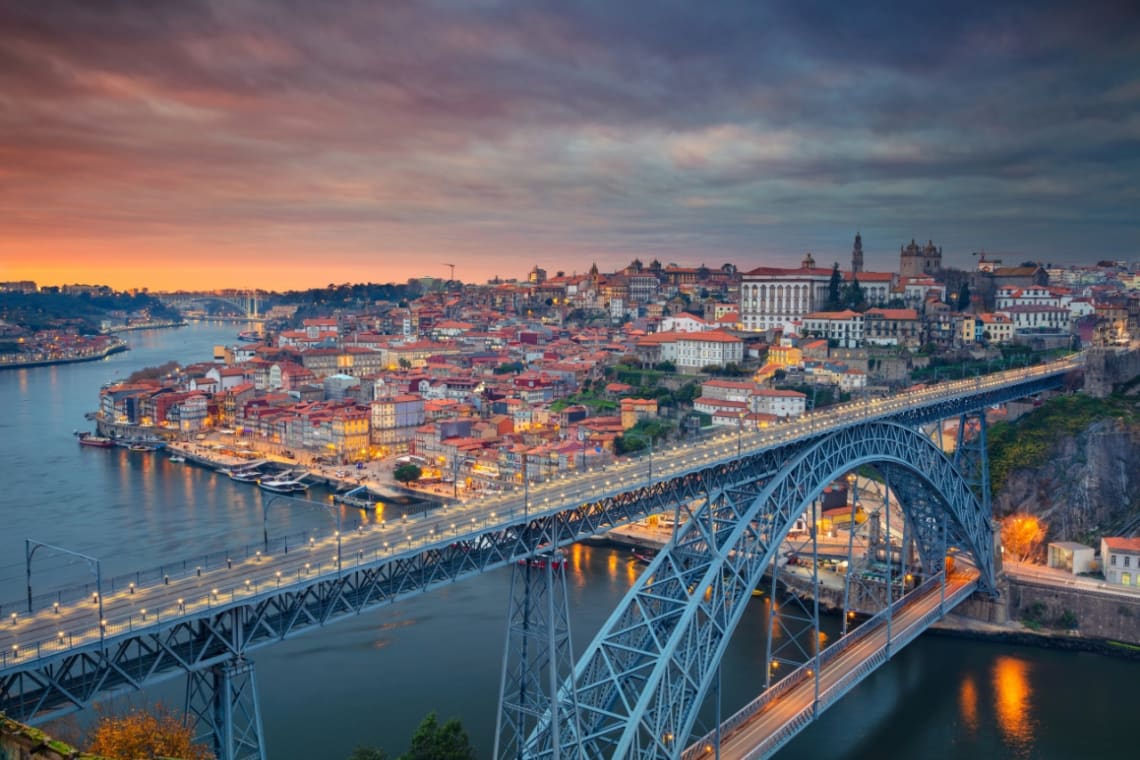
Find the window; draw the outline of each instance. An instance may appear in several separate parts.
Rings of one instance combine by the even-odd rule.
[[[1121,574],[1121,584],[1126,586],[1131,584],[1131,574],[1126,572]],[[1140,576],[1138,576],[1138,580],[1140,580]]]
[[[1128,556],[1124,556],[1124,567],[1130,567],[1130,559],[1132,559]]]
[[[1110,563],[1113,567],[1117,565],[1117,555],[1113,554],[1114,555],[1110,555]]]

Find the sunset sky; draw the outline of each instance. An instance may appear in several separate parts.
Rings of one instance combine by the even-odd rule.
[[[970,267],[972,251],[985,250],[1009,262],[1090,263],[1102,258],[1140,260],[1140,10],[1130,2],[943,3],[944,12],[923,3],[607,0],[496,1],[312,0],[14,0],[0,4],[0,280],[103,283],[119,288],[303,287],[430,275],[479,282],[493,276],[522,277],[536,264],[552,272],[616,268],[637,257],[687,265],[794,265],[809,249],[820,263],[848,263],[853,234],[862,231],[869,269],[895,269],[902,243],[933,238],[948,265]]]

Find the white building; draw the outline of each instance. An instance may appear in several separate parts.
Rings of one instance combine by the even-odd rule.
[[[1070,328],[1071,314],[1067,307],[1040,305],[1023,305],[1021,306],[1012,306],[1001,309],[999,313],[1005,314],[1011,321],[1014,331],[1027,330],[1059,332],[1068,332]]]
[[[800,392],[784,390],[756,389],[749,401],[749,406],[753,412],[768,414],[783,418],[797,417],[803,414],[806,408],[806,395]]]
[[[1140,587],[1140,538],[1106,537],[1101,539],[1101,558],[1102,570],[1107,583],[1114,585]]]
[[[1012,340],[1013,334],[1013,323],[1007,314],[997,314],[985,313],[978,316],[982,324],[982,338],[990,344],[1003,344]]]
[[[675,345],[676,353],[675,364],[679,370],[698,370],[707,366],[715,366],[722,367],[730,363],[740,363],[743,359],[743,341],[719,330],[688,334],[678,334]]]
[[[689,313],[684,312],[676,315],[663,318],[660,324],[660,330],[664,332],[683,332],[687,333],[704,331],[712,329],[712,325],[702,318]]]
[[[862,345],[864,334],[864,318],[862,314],[849,310],[835,312],[815,312],[805,315],[802,321],[802,335],[824,338],[833,342],[836,346],[846,348],[854,348]]]
[[[805,315],[819,310],[827,301],[832,270],[815,266],[814,260],[809,252],[798,269],[761,267],[742,274],[740,316],[743,329],[759,331],[775,328],[794,331],[794,325],[802,320]]]

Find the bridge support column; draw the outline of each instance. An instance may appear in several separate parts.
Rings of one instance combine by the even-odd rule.
[[[203,671],[193,671],[188,674],[186,709],[187,720],[194,722],[196,741],[210,741],[217,760],[267,760],[262,740],[262,726],[255,681],[253,661],[239,657]]]
[[[785,674],[817,658],[819,651],[819,624],[818,531],[821,523],[818,503],[814,501],[809,507],[810,522],[809,539],[792,546],[791,554],[796,563],[803,563],[809,541],[812,572],[810,579],[810,591],[804,588],[805,582],[790,571],[782,569],[778,557],[770,567],[772,581],[771,586],[766,654],[765,689],[780,680]],[[814,678],[818,678],[818,661],[812,669]],[[781,574],[787,576],[787,581],[781,580]],[[810,601],[805,602],[804,595],[810,596]]]
[[[513,567],[507,637],[504,655],[493,757],[502,760],[522,759],[527,739],[544,720],[549,720],[549,746],[526,749],[551,758],[572,758],[581,756],[580,748],[575,749],[580,735],[577,725],[578,708],[574,694],[558,695],[558,689],[562,683],[572,683],[574,657],[571,645],[568,599],[562,554],[560,550],[533,556]]]

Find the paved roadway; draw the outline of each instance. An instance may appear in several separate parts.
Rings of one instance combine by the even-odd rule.
[[[772,753],[763,746],[778,731],[813,704],[816,695],[815,680],[809,675],[769,704],[761,711],[722,739],[720,754],[721,760],[752,760]],[[859,634],[861,639],[821,667],[818,691],[822,701],[829,702],[827,691],[835,687],[859,666],[887,645],[887,627],[885,619],[864,624],[875,626],[871,631],[858,629],[849,635]],[[907,627],[939,607],[942,597],[940,587],[936,586],[895,615],[891,627],[893,644]],[[976,581],[977,573],[958,572],[949,578],[946,590],[947,597]]]
[[[914,406],[978,392],[1057,371],[1074,363],[1065,361],[932,386],[884,398],[868,398],[839,405],[767,428],[747,431],[738,429],[634,459],[619,461],[581,473],[566,474],[504,494],[483,494],[414,518],[396,519],[340,535],[345,566],[416,553],[431,545],[444,545],[487,530],[519,523],[524,516],[577,506],[736,457],[817,435],[856,422],[886,417]],[[162,582],[103,595],[103,623],[100,627],[98,598],[12,614],[6,606],[4,619],[0,621],[0,668],[27,663],[30,658],[52,655],[108,637],[167,623],[178,616],[197,613],[217,605],[293,587],[302,588],[320,576],[336,576],[337,536],[315,541],[305,550],[272,556],[257,557]]]

